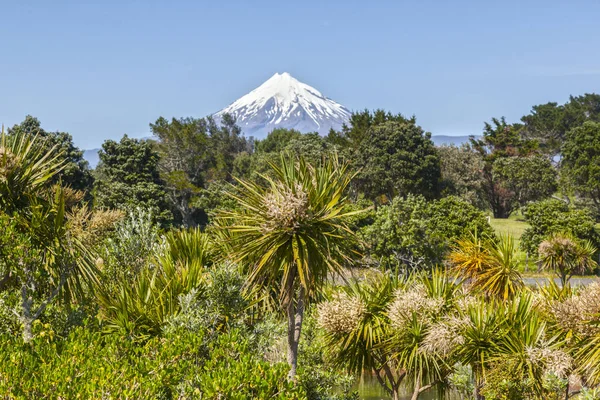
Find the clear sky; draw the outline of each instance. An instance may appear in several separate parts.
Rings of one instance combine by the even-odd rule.
[[[119,138],[125,133],[136,137],[148,135],[148,124],[160,116],[204,116],[219,110],[278,72],[286,71],[352,110],[383,108],[408,115],[416,114],[418,123],[434,134],[468,135],[481,133],[484,120],[505,115],[509,121],[516,121],[534,105],[550,101],[565,102],[569,95],[600,91],[600,1],[458,1],[374,1],[333,0],[311,1],[205,1],[55,0],[25,1],[0,0],[0,122],[9,126],[22,120],[27,113],[38,117],[45,129],[71,132],[77,145],[84,148],[98,147],[106,138]]]

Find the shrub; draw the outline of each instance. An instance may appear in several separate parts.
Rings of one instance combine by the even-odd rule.
[[[524,210],[523,214],[530,227],[526,229],[521,237],[521,246],[523,250],[528,252],[533,255],[537,255],[538,249],[541,242],[549,237],[553,234],[560,233],[569,234],[580,240],[590,240],[597,248],[600,243],[598,234],[595,229],[595,222],[590,212],[583,209],[577,209],[559,200],[552,199],[542,201],[529,204]]]
[[[78,328],[64,340],[53,339],[50,331],[38,332],[34,346],[27,345],[11,336],[4,336],[0,342],[0,397],[21,399],[92,398],[138,398],[169,399],[173,398],[232,399],[268,398],[279,399],[305,399],[302,388],[289,383],[286,378],[287,367],[281,363],[272,365],[253,352],[250,343],[238,330],[219,336],[218,340],[207,342],[202,332],[190,333],[183,332],[163,338],[154,338],[140,345],[115,335],[103,336],[86,328]]]
[[[405,198],[396,197],[390,205],[381,207],[377,210],[373,224],[360,230],[368,246],[370,255],[384,265],[393,266],[407,266],[413,268],[424,268],[442,262],[449,249],[452,241],[467,236],[473,231],[488,235],[493,235],[493,231],[487,222],[484,214],[466,201],[454,196],[448,197],[428,203],[423,197],[410,195]]]

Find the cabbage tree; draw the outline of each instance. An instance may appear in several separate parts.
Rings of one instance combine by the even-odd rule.
[[[310,165],[301,157],[283,154],[279,164],[270,163],[273,174],[261,176],[266,184],[237,180],[238,185],[228,193],[238,204],[235,209],[219,213],[231,237],[232,256],[235,261],[244,263],[248,269],[246,285],[247,290],[264,289],[278,293],[279,304],[287,316],[288,363],[290,367],[289,378],[293,380],[296,374],[298,348],[306,303],[317,295],[329,276],[340,272],[344,264],[349,262],[354,235],[347,225],[347,219],[358,211],[348,212],[345,207],[347,203],[346,190],[354,175],[334,155],[318,165]]]

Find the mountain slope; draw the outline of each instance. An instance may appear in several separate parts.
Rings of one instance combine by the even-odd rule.
[[[262,138],[275,128],[282,128],[295,129],[301,132],[318,132],[325,135],[330,128],[339,129],[350,117],[350,111],[338,103],[326,97],[316,89],[297,80],[288,73],[277,73],[257,88],[234,102],[214,115],[215,119],[219,120],[224,114],[228,113],[235,117],[237,123],[246,135]]]

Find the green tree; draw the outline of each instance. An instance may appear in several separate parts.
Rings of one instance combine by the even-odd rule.
[[[370,370],[384,389],[395,399],[400,399],[401,384],[407,381],[413,388],[412,400],[417,400],[421,394],[445,381],[450,369],[444,366],[452,364],[451,360],[441,353],[427,352],[426,339],[432,326],[442,319],[453,306],[458,286],[449,276],[438,270],[434,270],[431,277],[424,275],[414,279],[403,281],[383,275],[376,278],[359,283],[354,282],[347,286],[335,297],[319,305],[319,323],[326,332],[329,350],[336,361],[357,375],[363,374],[366,370]]]
[[[440,173],[440,162],[439,157],[431,140],[431,134],[426,132],[413,121],[397,122],[393,120],[368,128],[368,140],[363,140],[352,157],[354,167],[360,171],[355,182],[356,188],[372,201],[376,201],[384,196],[389,200],[397,196],[405,196],[409,194],[420,194],[428,198],[435,198],[439,193]]]
[[[169,121],[161,116],[156,122],[150,125],[151,131],[158,139],[156,146],[160,156],[159,164],[161,177],[165,183],[166,191],[170,204],[177,214],[177,220],[181,221],[185,227],[191,227],[197,225],[194,216],[194,203],[206,182],[208,171],[212,166],[212,157],[206,120],[190,118],[173,119]]]
[[[498,181],[494,175],[494,163],[501,158],[524,156],[532,155],[536,147],[536,142],[522,139],[520,132],[521,127],[518,125],[512,125],[507,123],[504,117],[500,119],[493,118],[491,124],[486,122],[484,129],[483,135],[480,139],[471,138],[471,144],[474,150],[480,154],[484,162],[483,173],[484,178],[483,183],[483,190],[487,201],[493,213],[495,218],[507,218],[512,210],[514,203],[514,193],[508,190]]]
[[[237,201],[238,209],[220,212],[221,217],[230,224],[224,226],[232,236],[233,259],[245,263],[249,268],[247,282],[248,288],[265,288],[269,291],[276,291],[279,295],[280,303],[287,316],[289,377],[293,380],[296,374],[298,347],[306,302],[318,294],[319,290],[332,272],[338,272],[350,255],[353,234],[347,227],[345,222],[351,214],[343,212],[347,200],[344,194],[352,178],[346,167],[338,163],[337,158],[331,158],[322,165],[313,166],[306,163],[302,157],[282,156],[281,167],[272,163],[275,178],[267,178],[267,186],[251,182],[238,180],[239,187],[230,194]]]
[[[568,132],[573,129],[581,126],[587,121],[600,122],[600,95],[594,93],[586,94],[579,96],[570,96],[569,101],[563,105],[559,105],[554,102],[534,106],[530,114],[521,118],[523,125],[523,133],[525,137],[539,142],[541,150],[552,157],[561,152],[561,148],[567,137]]]
[[[291,140],[299,138],[302,136],[302,133],[293,129],[277,128],[270,132],[265,139],[256,141],[255,146],[255,151],[258,153],[262,152],[265,153],[278,153],[284,150],[287,146]]]
[[[227,114],[220,121],[219,126],[211,117],[207,117],[208,130],[210,135],[210,153],[212,156],[212,167],[210,171],[209,179],[214,180],[221,180],[232,181],[232,173],[236,156],[245,151],[250,152],[251,143],[243,135],[240,127],[236,125],[235,119],[231,116]]]
[[[119,142],[109,140],[105,141],[99,153],[100,162],[96,170],[95,195],[95,203],[97,207],[123,210],[128,208],[139,207],[151,210],[160,223],[168,223],[172,218],[166,198],[164,182],[160,179],[159,168],[159,156],[151,142],[129,138],[126,134]]]
[[[573,129],[567,133],[567,137],[562,150],[561,170],[563,179],[567,187],[575,191],[576,194],[589,201],[590,201],[597,213],[600,213],[600,123],[596,122],[586,122],[581,126]]]
[[[48,151],[55,147],[59,150],[61,158],[65,160],[65,164],[62,170],[54,176],[49,183],[54,184],[60,181],[62,185],[70,187],[74,189],[87,191],[91,190],[93,179],[87,162],[83,157],[83,152],[75,146],[71,135],[65,132],[48,132],[41,128],[41,123],[37,118],[27,115],[24,121],[8,129],[8,135],[26,134],[39,136],[38,143],[43,146]]]
[[[497,182],[498,192],[502,193],[506,199],[505,208],[505,213],[510,214],[513,209],[517,209],[524,206],[530,202],[535,201],[542,200],[551,196],[557,189],[557,172],[551,162],[547,157],[539,156],[528,156],[526,157],[507,157],[499,158],[492,164],[492,172],[493,180]]]
[[[452,195],[460,197],[475,206],[482,209],[486,207],[483,190],[483,168],[484,168],[482,156],[476,152],[466,143],[459,147],[453,146],[441,146],[436,148],[440,157],[441,175],[441,181],[442,195]]]
[[[347,149],[351,152],[356,151],[365,140],[369,140],[370,136],[369,130],[378,125],[388,122],[395,122],[404,123],[402,122],[417,123],[414,117],[408,119],[400,114],[395,115],[389,112],[379,109],[372,112],[366,109],[361,112],[355,112],[350,116],[349,124],[345,124],[340,131],[331,130],[325,140],[330,144],[337,146],[340,150]]]
[[[542,242],[538,248],[538,252],[543,268],[553,271],[558,275],[561,281],[562,287],[566,286],[568,281],[573,274],[583,274],[592,270],[598,265],[593,258],[597,250],[591,242],[587,241],[578,241],[569,235],[559,234],[554,234],[548,239]]]

